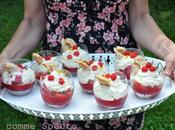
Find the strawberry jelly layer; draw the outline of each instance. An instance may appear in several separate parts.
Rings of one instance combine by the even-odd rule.
[[[145,86],[140,83],[136,81],[133,81],[133,86],[132,86],[135,92],[142,94],[152,95],[159,94],[162,88],[162,85],[156,86]]]
[[[65,92],[61,93],[57,92],[54,92],[49,90],[45,87],[43,88],[41,88],[41,92],[43,100],[48,104],[51,105],[61,106],[65,105],[69,103],[72,97],[73,93],[72,89],[71,91],[70,89]]]
[[[84,84],[85,83],[80,83],[80,87],[81,86],[83,90],[88,91],[93,91],[93,85],[94,81],[93,80],[89,80],[88,83]]]
[[[12,91],[22,91],[27,90],[32,88],[34,84],[34,82],[26,84],[14,84],[10,85],[3,83],[4,87]]]
[[[114,99],[113,101],[104,100],[97,97],[95,97],[97,102],[98,103],[102,106],[104,107],[108,107],[111,108],[109,107],[114,108],[121,108],[125,102],[127,97],[127,95],[123,97],[118,99]]]
[[[124,69],[119,70],[124,73],[126,76],[128,80],[130,80],[131,68],[131,66],[129,66]]]
[[[63,68],[67,70],[72,73],[76,73],[77,72],[77,68],[71,68],[67,67],[64,65],[63,64]]]

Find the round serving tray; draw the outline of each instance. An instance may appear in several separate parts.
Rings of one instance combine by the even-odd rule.
[[[69,105],[64,108],[58,109],[47,106],[43,101],[41,97],[39,89],[39,85],[36,83],[33,89],[28,95],[22,96],[15,96],[7,92],[5,88],[1,90],[0,91],[0,98],[6,102],[11,106],[17,110],[28,114],[40,117],[48,118],[52,119],[73,120],[96,120],[114,118],[119,117],[125,115],[129,115],[145,111],[158,105],[164,101],[175,92],[175,87],[174,83],[170,78],[166,77],[165,80],[164,86],[161,92],[156,98],[147,100],[143,99],[140,99],[136,97],[131,88],[131,86],[129,86],[129,92],[128,97],[124,105],[121,109],[115,110],[109,110],[100,108],[97,104],[93,95],[82,92],[76,77],[74,77],[74,94],[70,103]],[[108,67],[108,71],[112,71],[115,55],[113,54],[90,54],[90,57],[96,60],[101,60],[105,62]],[[162,64],[166,64],[162,61],[157,59],[147,57],[148,60],[161,62]]]

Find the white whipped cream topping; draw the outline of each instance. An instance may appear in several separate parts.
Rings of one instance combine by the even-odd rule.
[[[105,86],[101,85],[98,81],[95,81],[94,85],[93,90],[95,96],[104,100],[112,101],[116,99],[116,100],[123,97],[127,95],[128,91],[127,87],[127,83],[123,82],[118,76],[117,78],[112,84],[110,87]]]
[[[41,84],[45,84],[46,87],[51,91],[60,92],[64,92],[68,90],[69,89],[73,90],[71,89],[73,89],[73,85],[71,80],[63,74],[58,74],[58,73],[54,71],[50,74],[54,76],[54,80],[53,81],[49,81],[48,78],[49,75],[47,75],[45,79],[42,81],[41,80]],[[63,85],[60,85],[59,82],[59,78],[63,78],[65,82]]]
[[[103,67],[101,67],[97,64],[99,63],[94,61],[90,66],[90,70],[85,69],[81,68],[79,70],[78,68],[77,77],[79,81],[80,82],[85,84],[88,83],[89,80],[95,80],[96,73],[97,74],[101,74],[105,72],[105,68],[103,64]],[[93,65],[96,65],[98,67],[96,71],[93,71],[92,68]]]
[[[59,59],[58,58],[60,57],[56,56],[55,57],[51,57],[51,59],[49,60],[45,60],[43,57],[43,63],[39,64],[35,61],[34,61],[33,65],[33,69],[38,72],[48,72],[47,68],[42,64],[53,65],[58,66],[59,62]]]
[[[76,50],[68,50],[64,52],[63,51],[62,58],[62,63],[65,64],[66,67],[75,68],[79,68],[80,67],[79,64],[75,63],[76,60],[88,60],[88,53],[84,50],[78,47],[78,49]],[[72,54],[76,51],[79,51],[80,56],[79,54],[79,56],[75,56]],[[68,60],[70,59],[67,59],[67,57],[69,54],[72,55],[72,59]]]
[[[22,69],[22,71],[18,72],[14,72],[8,73],[10,72],[5,71],[2,73],[2,77],[3,81],[5,84],[12,85],[12,82],[15,81],[16,77],[16,75],[19,75],[21,78],[23,84],[26,84],[31,83],[35,81],[35,74],[33,70],[28,68],[29,69]]]
[[[120,59],[116,59],[116,61],[114,62],[116,62],[115,66],[117,70],[124,69],[129,66],[133,64],[135,60],[133,59],[135,58],[130,58],[130,56],[124,56],[124,57]]]
[[[135,75],[133,74],[131,74],[131,79],[132,81],[135,80],[137,81],[146,87],[146,86],[150,86],[154,87],[155,86],[162,85],[164,80],[164,77],[159,74],[160,73],[156,71],[154,72],[149,72],[151,71],[146,72],[142,72],[140,69]]]

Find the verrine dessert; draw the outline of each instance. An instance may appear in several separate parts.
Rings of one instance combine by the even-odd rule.
[[[36,74],[36,78],[39,82],[40,78],[40,77],[42,74],[46,74],[50,71],[48,71],[48,66],[54,66],[62,68],[61,67],[60,56],[58,52],[50,50],[44,50],[46,51],[42,51],[35,53],[32,54],[33,60],[33,67],[32,67]]]
[[[105,68],[104,64],[100,61],[97,61],[90,60],[86,61],[76,61],[80,66],[79,70],[78,68],[77,77],[81,87],[84,92],[92,93],[93,91],[93,86],[95,78],[96,75],[99,74],[103,73],[105,72]]]
[[[123,74],[124,72],[128,80],[130,79],[131,67],[135,62],[139,62],[139,61],[144,59],[144,56],[142,51],[138,49],[132,48],[126,48],[118,46],[115,49],[114,47],[115,56],[116,54],[115,61],[115,69],[116,71],[119,70],[123,72]]]
[[[2,78],[3,86],[11,93],[15,95],[24,95],[29,93],[32,89],[34,85],[35,81],[35,74],[33,70],[31,68],[31,62],[29,60],[25,59],[14,59],[2,65],[2,70],[3,70],[2,74]]]
[[[43,100],[47,105],[52,107],[59,108],[66,107],[64,106],[68,105],[72,98],[73,94],[73,83],[72,78],[70,73],[66,71],[57,70],[53,70],[50,74],[42,75],[40,81],[40,89]]]
[[[119,72],[112,73],[110,74],[108,73],[100,75],[97,75],[96,78],[93,89],[93,92],[95,96],[96,101],[99,105],[100,106],[104,108],[111,109],[117,109],[121,108],[124,104],[127,98],[128,92],[128,83],[125,75],[124,74],[124,73],[117,71]]]
[[[153,98],[157,96],[160,93],[163,86],[164,81],[163,68],[162,64],[158,62],[144,62],[141,64],[134,64],[132,67],[131,81],[132,87],[136,95],[140,98],[145,98],[145,99],[149,98]]]
[[[63,68],[69,71],[73,74],[76,74],[77,73],[77,69],[80,67],[78,63],[77,63],[74,61],[81,60],[88,60],[88,53],[87,49],[84,45],[76,44],[74,40],[69,38],[65,38],[67,39],[63,39],[61,40],[62,50],[62,58]]]

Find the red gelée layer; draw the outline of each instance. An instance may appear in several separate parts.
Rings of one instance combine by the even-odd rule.
[[[42,88],[41,92],[43,100],[48,104],[51,105],[61,106],[65,105],[69,103],[72,97],[73,93],[72,89],[71,91],[70,89],[63,93],[56,92],[50,91],[45,87],[43,88]]]
[[[109,107],[114,108],[121,108],[125,102],[127,97],[127,95],[121,98],[117,99],[116,99],[112,101],[104,100],[97,97],[95,97],[95,98],[97,102],[98,103],[102,106],[104,107],[108,107],[111,108]]]
[[[67,70],[72,73],[76,73],[77,72],[77,68],[70,68],[64,65],[63,64],[63,68]]]
[[[94,81],[93,80],[89,80],[88,83],[84,84],[85,83],[80,83],[80,87],[81,86],[83,90],[88,91],[93,91],[93,85]]]
[[[162,88],[162,85],[156,86],[144,86],[140,83],[136,81],[133,81],[133,86],[132,86],[135,92],[142,94],[151,95],[155,95],[159,94]]]
[[[22,91],[27,90],[32,88],[34,84],[34,82],[26,84],[14,84],[10,85],[3,83],[3,86],[8,89],[12,91]]]
[[[119,70],[124,73],[126,76],[128,80],[130,80],[131,68],[131,66],[129,66],[124,69]]]

